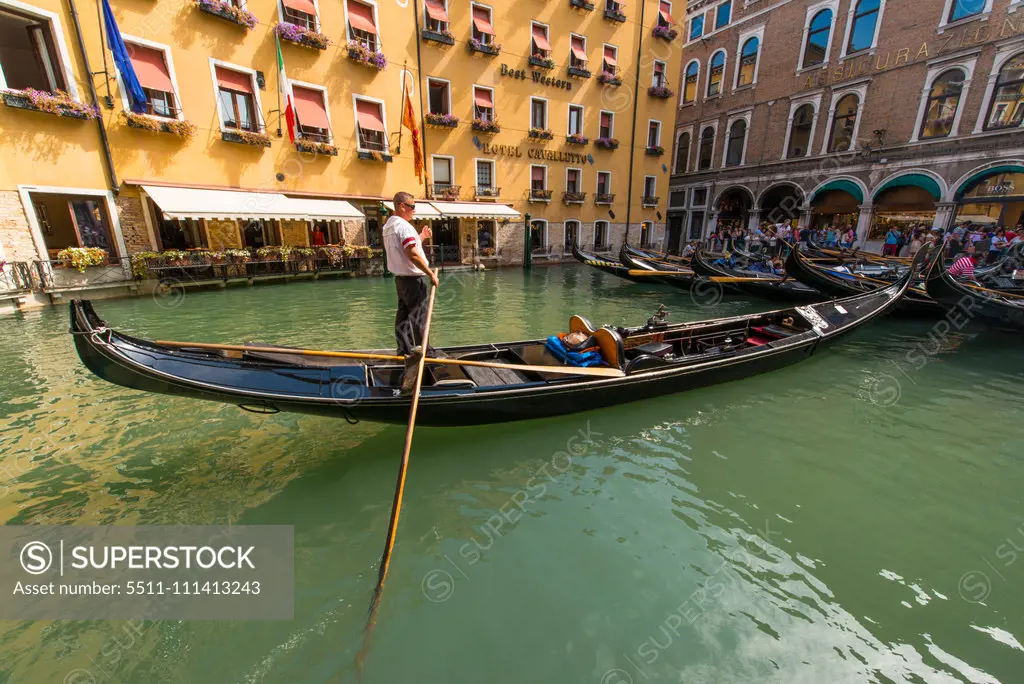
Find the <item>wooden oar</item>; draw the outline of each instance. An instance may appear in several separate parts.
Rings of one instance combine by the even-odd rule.
[[[200,343],[157,340],[156,344],[164,346],[231,351],[285,354],[367,360],[378,360],[404,362],[405,356],[354,352],[337,352],[302,349],[291,349],[237,345]],[[469,366],[554,373],[572,375],[587,375],[605,377],[624,377],[624,372],[613,368],[513,364],[494,362],[453,359],[445,359],[429,357],[424,361],[433,364]]]
[[[628,275],[635,276],[688,276],[695,275],[691,272],[673,271],[653,271],[632,269],[628,271]]]
[[[737,277],[732,277],[714,276],[707,279],[717,283],[738,283],[761,282],[765,282],[772,283],[781,282],[785,279],[780,276],[776,278]]]
[[[361,678],[363,663],[369,648],[377,614],[381,602],[383,587],[387,574],[397,532],[414,432],[425,365],[432,314],[437,287],[432,285],[427,309],[425,323],[421,343],[423,352],[419,358],[408,424],[405,436],[404,448],[400,464],[385,546],[380,563],[378,579],[371,604],[362,648],[357,656],[357,676]]]

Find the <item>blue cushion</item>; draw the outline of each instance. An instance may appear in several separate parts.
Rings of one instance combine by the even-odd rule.
[[[550,336],[547,340],[545,346],[558,360],[571,366],[584,367],[599,366],[602,362],[602,358],[599,352],[595,351],[591,351],[582,353],[567,350],[561,339],[556,336]]]

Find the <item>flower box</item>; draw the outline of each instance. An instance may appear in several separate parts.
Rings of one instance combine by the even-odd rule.
[[[677,30],[667,25],[656,25],[652,31],[652,36],[669,41],[675,40],[679,35]]]
[[[554,136],[551,130],[531,128],[527,136],[533,139],[544,140],[552,140]]]
[[[454,45],[455,41],[454,35],[449,31],[435,31],[424,28],[421,32],[421,36],[423,40],[448,45]]]
[[[271,147],[271,139],[266,133],[240,130],[233,130],[231,131],[222,131],[221,136],[223,141],[228,142],[243,144],[259,147]]]
[[[300,45],[321,50],[325,50],[328,46],[329,40],[325,34],[312,30],[302,26],[285,22],[276,24],[275,33],[282,39]]]
[[[541,57],[534,55],[530,55],[528,62],[530,66],[546,69],[554,69],[555,63],[553,59],[545,57]]]
[[[609,138],[599,138],[594,141],[594,144],[598,147],[600,147],[605,149],[612,150],[618,149],[619,145],[619,141],[617,139]]]
[[[597,193],[594,197],[595,204],[602,205],[611,205],[614,201],[615,195],[612,193]]]
[[[168,119],[126,111],[122,111],[121,116],[129,127],[157,132],[168,133],[185,140],[191,139],[197,133],[197,126],[191,122],[175,119]]]
[[[497,121],[487,121],[479,119],[475,119],[472,124],[472,130],[479,132],[492,134],[500,132],[500,127]]]
[[[459,118],[450,114],[440,114],[428,112],[425,115],[426,124],[431,126],[445,128],[456,128],[459,122]]]
[[[587,193],[583,192],[571,192],[567,191],[563,193],[563,202],[566,204],[580,204],[584,202]]]
[[[660,146],[654,147],[647,147],[645,151],[646,156],[662,156],[664,153],[664,148]]]
[[[566,140],[568,144],[579,145],[586,145],[590,142],[587,138],[579,134],[567,136]]]
[[[622,85],[622,79],[614,73],[603,71],[598,77],[598,81],[602,84],[616,87]]]
[[[573,77],[589,79],[592,75],[591,71],[585,68],[581,67],[577,67],[569,66],[567,70],[568,74]]]
[[[66,266],[72,267],[76,268],[79,272],[84,272],[88,267],[97,266],[102,266],[108,263],[108,253],[104,250],[100,248],[90,247],[70,247],[62,250],[57,254],[57,260],[64,262]]]
[[[334,156],[338,156],[338,148],[330,144],[316,141],[299,139],[295,141],[295,147],[300,152],[311,152],[317,155]]]
[[[431,199],[442,200],[459,200],[461,193],[461,185],[453,185],[434,183],[430,189],[430,193]]]
[[[642,198],[642,207],[656,207],[659,201],[659,197],[650,196],[646,196]]]
[[[219,17],[236,24],[244,27],[248,30],[254,28],[258,22],[254,14],[244,9],[238,8],[227,2],[220,0],[196,0],[196,5],[200,11]]]
[[[3,92],[3,101],[6,106],[14,108],[48,113],[63,117],[85,120],[99,117],[99,110],[95,107],[73,100],[69,94],[63,91],[52,93],[29,88],[21,91],[9,90]]]
[[[530,194],[530,201],[543,201],[547,202],[551,199],[553,192],[552,190],[543,190],[531,189]]]
[[[375,151],[359,151],[357,154],[358,159],[369,161],[375,161],[385,163],[389,163],[393,161],[393,156],[389,154]]]
[[[651,86],[648,90],[648,94],[653,97],[665,99],[671,98],[674,94],[672,90],[665,86]]]
[[[474,196],[478,198],[496,198],[500,197],[500,187],[492,186],[475,186],[474,191]]]
[[[467,45],[470,52],[478,52],[488,55],[495,56],[500,53],[502,46],[498,45],[483,43],[475,39],[470,39]]]
[[[626,22],[627,18],[625,14],[620,10],[604,9],[604,18],[608,20],[619,22]]]
[[[370,50],[365,47],[356,41],[350,41],[347,45],[347,55],[349,59],[358,63],[375,68],[382,71],[387,66],[387,60],[383,53]]]
[[[587,11],[592,11],[595,9],[595,5],[585,0],[569,0],[570,7],[580,9]]]

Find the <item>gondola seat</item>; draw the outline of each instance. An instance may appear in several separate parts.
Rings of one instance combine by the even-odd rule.
[[[747,342],[755,346],[761,346],[775,341],[775,339],[770,338],[757,335],[752,335],[747,338]]]
[[[622,369],[626,361],[624,343],[621,335],[615,330],[608,327],[604,327],[594,332],[593,336],[600,349],[601,355],[605,363],[610,367]]]

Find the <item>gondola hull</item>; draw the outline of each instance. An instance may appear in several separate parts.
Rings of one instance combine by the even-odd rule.
[[[800,303],[821,301],[826,298],[816,289],[800,282],[776,276],[762,275],[720,267],[708,261],[703,252],[699,249],[694,253],[691,263],[695,273],[708,277],[734,278],[739,277],[749,279],[745,282],[732,282],[722,285],[725,291],[782,302]]]
[[[943,264],[936,264],[926,279],[926,288],[929,295],[947,309],[949,317],[956,316],[957,320],[975,320],[988,327],[998,330],[1014,332],[1024,331],[1024,299],[1011,298],[1004,293],[993,290],[974,289],[958,281],[948,274]]]
[[[602,258],[597,255],[585,252],[574,242],[572,246],[572,252],[574,257],[579,262],[597,269],[601,271],[633,282],[644,282],[651,283],[649,278],[636,277],[629,274],[629,267],[618,261],[611,259]]]
[[[439,366],[427,363],[432,378],[422,391],[417,423],[432,426],[457,426],[495,423],[562,415],[672,394],[775,370],[811,356],[822,346],[886,313],[899,302],[910,282],[910,274],[893,286],[841,301],[700,322],[670,324],[653,321],[640,328],[596,331],[619,340],[616,366],[625,372],[622,377],[599,377],[511,371],[490,371],[491,379],[465,368],[466,380],[439,380]],[[374,361],[354,361],[304,357],[283,346],[268,354],[256,349],[243,352],[215,351],[157,343],[125,335],[106,326],[86,300],[70,303],[71,331],[77,351],[85,366],[100,378],[121,386],[143,391],[228,403],[259,413],[293,412],[387,423],[405,423],[412,400],[399,392],[403,366]],[[518,357],[524,365],[540,363],[544,341],[534,341],[453,347],[443,350],[453,359],[493,360],[508,363]],[[672,350],[661,357],[647,351],[648,343]],[[780,323],[789,330],[778,333]]]
[[[692,270],[679,264],[664,262],[656,262],[649,260],[641,253],[624,244],[620,251],[620,259],[624,265],[633,270],[647,271],[672,272],[671,275],[648,276],[636,277],[651,282],[656,282],[687,290],[691,290],[698,281],[703,281]]]

